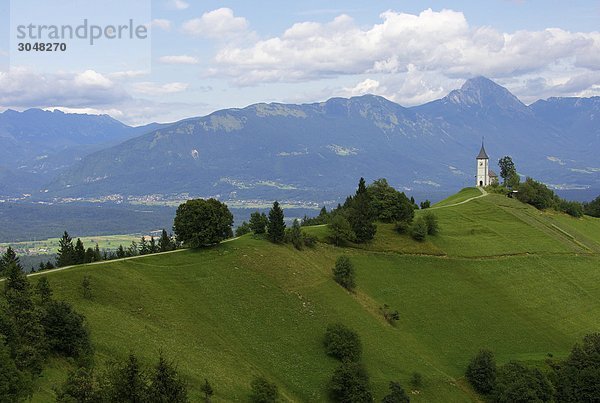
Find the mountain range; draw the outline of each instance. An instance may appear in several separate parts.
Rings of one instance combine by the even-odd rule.
[[[361,175],[370,180],[385,177],[395,187],[411,192],[451,191],[474,183],[475,158],[483,140],[494,170],[498,158],[511,155],[520,174],[534,177],[558,189],[600,189],[600,163],[595,154],[600,148],[600,98],[552,98],[525,105],[505,88],[484,77],[466,80],[464,85],[441,99],[419,106],[406,108],[379,96],[367,95],[348,99],[333,98],[325,102],[299,105],[271,103],[218,111],[206,116],[186,119],[169,125],[152,125],[136,128],[126,126],[107,116],[74,116],[57,112],[27,111],[20,114],[8,110],[0,116],[0,141],[5,144],[0,165],[0,195],[11,187],[1,169],[33,175],[43,172],[42,179],[31,183],[38,198],[95,197],[112,194],[139,196],[154,194],[169,195],[184,193],[196,196],[216,196],[230,200],[278,199],[315,202],[334,201],[351,192]],[[26,114],[30,126],[4,123],[19,115],[24,122]]]

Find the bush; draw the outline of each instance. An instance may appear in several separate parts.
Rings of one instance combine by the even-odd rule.
[[[391,381],[389,387],[390,393],[382,399],[382,403],[406,403],[410,402],[410,399],[402,387],[398,382]]]
[[[409,232],[411,228],[411,223],[409,222],[404,221],[400,221],[395,224],[395,230],[400,234],[402,234],[409,233]]]
[[[342,324],[334,324],[328,326],[325,334],[324,343],[327,354],[342,361],[357,361],[360,359],[362,351],[362,346],[358,334]]]
[[[424,241],[428,232],[428,228],[427,224],[423,218],[424,217],[419,217],[413,224],[410,229],[410,234],[413,239],[420,242]]]
[[[488,394],[493,391],[496,379],[496,365],[493,353],[488,350],[480,350],[478,354],[470,361],[465,374],[467,379],[476,391],[483,394]]]
[[[315,247],[317,243],[317,238],[314,236],[303,233],[302,238],[303,236],[303,242],[306,247],[311,248]]]
[[[349,222],[343,214],[339,213],[333,217],[331,221],[328,225],[331,235],[331,239],[333,243],[337,246],[341,246],[347,243],[355,240],[355,236],[353,231]]]
[[[597,197],[597,198],[590,202],[584,204],[584,211],[586,215],[590,215],[591,216],[600,218],[600,196]]]
[[[364,368],[360,363],[352,362],[344,362],[336,369],[330,382],[330,397],[335,402],[372,402],[373,400],[368,374]]]
[[[557,401],[564,402],[588,402],[597,401],[600,394],[600,333],[593,333],[585,336],[582,344],[576,344],[573,348],[568,358],[559,365],[557,372]]]
[[[578,202],[574,201],[561,200],[559,203],[559,210],[573,217],[578,218],[583,217],[584,213],[584,209],[582,204]]]
[[[252,381],[251,386],[251,390],[250,401],[254,403],[268,403],[277,402],[279,396],[278,389],[276,385],[268,382],[264,377],[258,377]]]
[[[400,318],[399,312],[396,310],[392,311],[388,305],[384,304],[380,309],[381,312],[387,322],[393,325],[396,321],[398,321]]]
[[[517,362],[511,362],[498,368],[496,383],[493,395],[494,402],[505,403],[548,402],[553,400],[554,390],[552,385],[544,374],[538,368],[528,368],[522,364]],[[595,400],[586,400],[590,402]]]
[[[298,250],[302,250],[304,246],[303,237],[302,231],[298,220],[294,220],[292,227],[285,231],[285,242],[290,243]]]
[[[423,379],[421,374],[417,372],[413,372],[411,376],[411,381],[410,381],[412,389],[418,390],[422,388],[423,384]]]
[[[525,203],[532,205],[540,210],[553,207],[555,200],[555,193],[542,183],[536,181],[531,178],[527,178],[526,181],[518,186],[518,192],[516,195],[517,199]]]
[[[245,221],[236,229],[235,234],[235,236],[238,237],[248,234],[248,233],[252,232],[250,225]]]
[[[431,202],[429,200],[425,200],[425,201],[420,203],[420,208],[423,209],[427,209],[431,207]]]
[[[337,258],[333,272],[334,280],[343,287],[351,291],[355,288],[355,271],[353,266],[350,260],[347,256],[341,256]]]
[[[427,234],[430,235],[435,235],[437,234],[439,230],[439,226],[437,218],[437,216],[431,212],[428,212],[422,216],[427,226]]]

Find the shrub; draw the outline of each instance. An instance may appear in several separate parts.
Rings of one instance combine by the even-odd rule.
[[[396,310],[392,311],[388,305],[384,304],[380,309],[381,312],[385,319],[388,323],[393,324],[398,320],[400,319],[400,316],[398,311]]]
[[[493,390],[496,379],[496,366],[494,356],[491,351],[482,349],[470,362],[466,371],[466,378],[476,391],[483,394],[488,394]]]
[[[331,221],[328,225],[331,235],[331,239],[333,243],[337,246],[341,246],[347,243],[355,240],[355,236],[353,231],[349,222],[343,214],[339,213],[333,217]]]
[[[431,212],[428,212],[422,216],[427,226],[427,234],[430,235],[435,235],[437,234],[439,230],[439,226],[437,218],[437,216]]]
[[[268,403],[277,402],[279,396],[278,389],[276,385],[268,382],[264,377],[258,377],[253,380],[251,384],[251,390],[250,401],[254,403]]]
[[[582,344],[576,344],[573,348],[568,358],[559,365],[557,372],[557,401],[564,402],[588,402],[597,401],[600,394],[600,333],[593,333],[585,336]]]
[[[428,232],[428,228],[427,224],[423,218],[424,217],[419,217],[413,224],[410,229],[410,234],[413,239],[420,242],[424,241]]]
[[[404,221],[400,221],[395,224],[395,230],[400,234],[404,234],[409,232],[411,228],[411,223],[409,222]]]
[[[529,368],[518,362],[511,362],[498,368],[496,383],[493,395],[493,400],[500,403],[539,402],[548,402],[553,400],[554,390],[552,385],[544,374],[538,368]],[[595,398],[599,397],[596,394]]]
[[[330,397],[335,402],[372,402],[373,398],[368,375],[365,369],[360,363],[350,362],[344,362],[336,369],[330,382]]]
[[[421,374],[417,372],[413,372],[411,376],[411,381],[410,381],[412,389],[418,390],[422,388],[423,384],[423,379]]]
[[[342,361],[357,361],[360,359],[362,351],[362,346],[358,334],[342,324],[334,324],[328,326],[325,334],[324,343],[327,354]]]
[[[333,272],[334,280],[343,287],[350,291],[354,289],[356,285],[355,282],[355,271],[353,266],[350,260],[347,256],[341,256],[337,258]]]
[[[406,403],[410,402],[410,399],[402,387],[398,382],[391,381],[389,387],[390,391],[388,395],[387,395],[382,399],[382,403]]]

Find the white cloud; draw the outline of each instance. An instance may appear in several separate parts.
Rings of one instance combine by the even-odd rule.
[[[140,82],[132,85],[134,92],[146,95],[161,95],[172,94],[182,92],[186,90],[189,86],[189,84],[180,82],[175,82],[163,84],[159,84],[152,82]]]
[[[108,74],[109,77],[117,80],[124,79],[134,78],[150,74],[149,71],[143,70],[126,70],[128,71],[123,71],[115,72]]]
[[[190,35],[197,36],[216,38],[241,34],[247,30],[249,25],[246,19],[242,17],[235,17],[233,11],[229,8],[220,8],[206,13],[200,17],[184,22],[182,26],[183,32]]]
[[[184,10],[188,8],[189,8],[190,4],[185,1],[181,0],[169,0],[167,4],[168,7],[172,9],[180,10]]]
[[[499,81],[536,74],[547,78],[556,77],[557,72],[581,72],[600,71],[600,32],[579,33],[553,28],[536,31],[501,32],[489,27],[471,27],[463,13],[450,10],[433,11],[429,9],[416,15],[391,11],[380,14],[381,22],[367,27],[360,26],[346,15],[339,16],[327,23],[303,22],[294,24],[278,36],[254,41],[249,45],[224,44],[215,56],[212,68],[207,71],[207,75],[230,78],[237,85],[254,85],[267,82],[300,82],[344,76],[371,75],[370,79],[379,81],[379,86],[373,89],[396,99],[409,99],[415,102],[431,100],[433,96],[444,95],[443,90],[459,81],[477,75],[485,75]],[[344,88],[348,93],[359,92],[373,82],[364,82],[355,88]],[[409,96],[402,94],[400,87],[392,88],[394,83],[413,93]],[[600,84],[599,78],[592,78],[596,84]]]
[[[150,25],[151,28],[157,28],[161,29],[165,31],[169,31],[171,28],[171,21],[166,19],[153,19]]]
[[[350,96],[358,96],[368,94],[376,94],[380,86],[380,82],[376,80],[370,79],[365,79],[352,88],[344,88],[344,91]]]
[[[0,104],[4,107],[46,107],[56,105],[71,107],[106,105],[128,99],[129,95],[118,85],[108,77],[93,70],[89,70],[79,73],[38,74],[26,68],[16,67],[7,72],[0,72]]]
[[[169,56],[163,56],[159,58],[159,62],[166,64],[198,64],[200,60],[196,57],[191,56],[187,55],[171,55]]]

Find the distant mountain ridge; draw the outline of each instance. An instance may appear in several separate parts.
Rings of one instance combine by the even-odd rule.
[[[385,176],[393,186],[411,192],[429,192],[455,189],[474,184],[475,158],[484,137],[493,170],[498,159],[505,155],[512,155],[521,174],[533,176],[558,188],[600,188],[600,165],[593,151],[600,149],[599,98],[552,98],[527,106],[505,88],[484,77],[475,77],[443,98],[420,106],[405,108],[380,96],[368,95],[348,99],[333,98],[325,102],[299,105],[274,104],[257,104],[242,108],[219,110],[207,116],[186,119],[157,129],[88,155],[65,170],[48,187],[44,197],[88,197],[112,194],[137,195],[184,193],[197,196],[218,196],[225,199],[240,199],[334,201],[354,189],[358,177],[363,176],[370,180]]]

